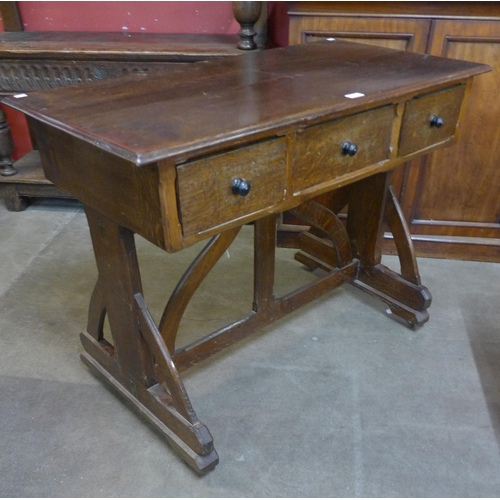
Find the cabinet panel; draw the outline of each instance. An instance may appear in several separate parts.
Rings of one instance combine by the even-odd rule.
[[[500,102],[499,98],[500,50],[500,21],[469,22],[438,20],[435,25],[430,51],[431,55],[460,59],[488,64],[493,68],[492,72],[479,76],[474,80],[469,97],[469,104],[460,126],[465,131],[456,145],[434,153],[425,160],[423,167],[408,188],[408,192],[415,193],[411,205],[411,232],[417,234],[445,235],[455,237],[500,238],[500,168]],[[500,260],[500,248],[497,241],[482,241],[482,244],[491,245],[491,260]]]
[[[330,37],[370,44],[489,64],[493,68],[492,72],[476,78],[470,90],[469,105],[459,124],[463,132],[456,144],[395,170],[393,177],[393,184],[409,223],[417,254],[425,256],[495,261],[500,262],[500,150],[500,24],[499,2],[479,2],[460,5],[449,2],[313,2],[293,2],[290,8],[290,43],[307,43]],[[388,239],[386,250],[394,251]]]
[[[312,16],[295,18],[291,17],[290,22],[289,43],[294,44],[306,43],[323,38],[333,37],[348,41],[363,43],[401,50],[425,53],[431,21],[427,20],[393,19],[349,17],[328,17]]]

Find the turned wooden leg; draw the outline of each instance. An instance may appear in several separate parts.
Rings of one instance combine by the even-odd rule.
[[[421,285],[417,265],[407,227],[396,199],[389,185],[387,173],[380,173],[351,185],[350,187],[347,226],[354,257],[359,259],[360,267],[357,279],[352,283],[357,287],[387,303],[392,313],[404,319],[412,327],[425,323],[429,318],[427,310],[431,302],[431,296],[427,288]],[[381,264],[381,249],[384,219],[387,219],[393,232],[402,265],[402,275],[394,272]]]
[[[218,463],[218,457],[213,447],[213,441],[209,431],[197,418],[169,351],[147,309],[143,297],[133,233],[87,207],[86,210],[99,276],[90,304],[88,329],[80,335],[86,352],[81,356],[84,363],[124,399],[128,402],[160,432],[187,463],[199,474],[206,473]],[[112,342],[105,341],[103,333],[103,325],[106,314],[110,325]]]
[[[11,176],[16,174],[17,170],[13,166],[13,161],[11,157],[14,151],[14,146],[10,129],[7,120],[5,112],[0,107],[0,175],[5,176]]]

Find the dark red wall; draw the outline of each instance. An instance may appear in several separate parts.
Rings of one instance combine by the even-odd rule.
[[[83,2],[61,1],[20,1],[19,6],[24,29],[32,31],[115,31],[179,33],[236,33],[239,27],[232,14],[232,5],[231,1],[212,2],[194,1],[190,2],[112,1],[88,1]]]

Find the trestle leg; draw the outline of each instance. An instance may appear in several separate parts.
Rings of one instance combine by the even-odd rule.
[[[388,173],[380,173],[303,204],[291,211],[296,217],[311,225],[310,229],[301,233],[297,239],[300,251],[295,255],[295,259],[312,269],[320,268],[327,271],[355,258],[358,262],[357,278],[351,283],[356,287],[385,302],[393,314],[402,318],[412,327],[423,325],[429,318],[427,310],[431,303],[431,296],[427,288],[421,284],[418,268],[409,230],[398,202],[390,185]],[[401,266],[401,275],[381,264],[381,245],[384,227],[384,222],[388,224],[394,238]],[[348,209],[346,228],[336,215],[347,203]]]
[[[200,474],[206,473],[218,463],[218,456],[213,446],[213,441],[209,431],[197,418],[171,356],[144,303],[136,253],[133,233],[109,220],[91,209],[86,209],[99,275],[90,304],[88,331],[81,333],[81,339],[86,352],[81,355],[84,363],[158,430],[189,465]],[[112,336],[112,344],[104,339],[103,331],[104,319],[107,314]]]
[[[409,232],[399,205],[390,186],[388,173],[380,173],[350,185],[347,227],[354,256],[359,259],[360,265],[358,276],[353,285],[386,303],[389,307],[392,313],[402,318],[412,327],[420,326],[429,319],[427,310],[431,302],[431,296],[427,288],[420,284],[418,269]],[[401,263],[402,274],[395,273],[381,263],[381,246],[384,227],[383,222],[387,221],[394,235]]]

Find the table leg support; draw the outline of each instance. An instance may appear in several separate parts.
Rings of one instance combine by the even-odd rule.
[[[204,474],[213,468],[218,462],[218,456],[213,446],[212,436],[204,424],[198,420],[172,358],[162,338],[147,309],[143,298],[133,233],[92,210],[86,209],[99,275],[90,304],[88,329],[80,335],[85,351],[81,360],[111,388],[162,434],[179,454],[197,473]],[[103,327],[106,314],[109,320],[112,338],[112,343],[104,339]]]
[[[388,304],[392,313],[402,318],[412,327],[420,326],[428,320],[429,316],[427,310],[431,303],[431,295],[426,287],[421,285],[417,264],[409,231],[400,207],[389,183],[389,173],[380,173],[350,185],[347,227],[354,256],[360,260],[360,267],[358,276],[353,285]],[[393,233],[401,264],[402,274],[395,273],[381,264],[381,247],[385,220]]]
[[[302,257],[307,265],[323,268],[326,275],[278,299],[273,295],[276,237],[276,217],[272,215],[255,222],[254,299],[252,310],[247,316],[183,348],[175,350],[175,338],[182,315],[194,292],[238,234],[239,227],[213,237],[186,272],[173,293],[158,329],[149,312],[143,296],[133,233],[89,208],[86,209],[99,275],[90,303],[88,327],[80,336],[86,352],[81,356],[86,365],[154,426],[190,466],[200,474],[207,472],[219,462],[209,430],[197,418],[181,379],[179,373],[323,294],[347,282],[387,303],[392,311],[413,326],[426,322],[431,298],[426,288],[421,285],[410,236],[396,198],[389,186],[386,173],[377,175],[349,186],[349,208],[346,228],[330,207],[310,199],[294,209],[295,215],[313,226],[311,232],[300,239]],[[382,265],[380,249],[384,219],[388,222],[394,235],[401,260],[402,274],[395,273]],[[109,320],[112,339],[104,339],[104,325],[106,316]]]
[[[432,299],[428,289],[421,282],[410,233],[401,209],[390,185],[388,173],[380,173],[312,200],[307,201],[291,211],[297,218],[311,225],[310,229],[301,233],[297,239],[299,251],[294,258],[311,269],[320,268],[327,272],[334,268],[344,266],[353,259],[358,260],[358,269],[353,285],[386,303],[393,314],[402,318],[412,327],[421,325],[429,319],[427,311]],[[384,228],[384,223],[388,224],[395,241],[401,266],[401,275],[381,265],[381,245]],[[336,214],[348,204],[348,214],[346,228]]]
[[[185,310],[190,300],[197,289],[216,263],[229,247],[239,232],[242,227],[237,227],[213,237],[185,272],[172,294],[162,315],[160,322],[159,329],[162,337],[170,353],[173,354],[175,350],[175,341],[180,323]]]
[[[310,200],[303,203],[291,211],[298,218],[308,223],[312,226],[309,232],[304,232],[299,237],[299,244],[302,251],[295,254],[295,259],[301,262],[312,269],[320,267],[327,271],[333,268],[341,268],[352,262],[353,257],[348,236],[342,223],[335,213],[331,211],[323,205],[313,200]],[[329,266],[325,268],[325,263]]]

